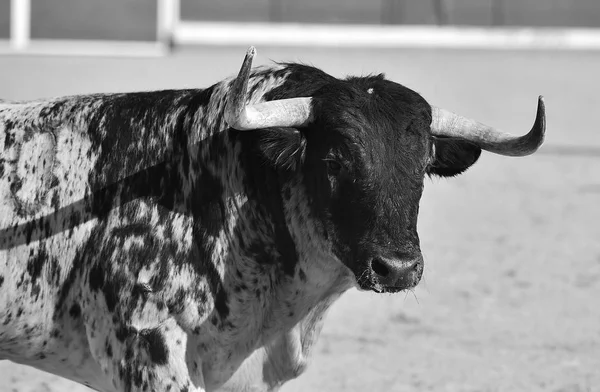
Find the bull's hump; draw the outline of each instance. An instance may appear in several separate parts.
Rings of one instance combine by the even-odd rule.
[[[100,194],[103,202],[109,207],[118,190],[131,183],[142,188],[141,193],[146,192],[149,183],[160,182],[161,164],[170,159],[175,145],[188,143],[186,129],[193,126],[196,114],[204,112],[210,103],[213,89],[203,90],[173,90],[133,93],[84,95],[41,101],[0,105],[0,250],[24,244],[70,229],[93,218],[97,213],[90,204]],[[208,128],[213,124],[201,124]]]

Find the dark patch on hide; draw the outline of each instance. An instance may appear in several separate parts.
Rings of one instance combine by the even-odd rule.
[[[140,388],[142,384],[143,380],[144,371],[144,367],[137,364],[136,362],[132,363],[129,362],[126,364],[121,363],[119,366],[119,376],[124,383],[125,388],[123,389],[126,391],[131,391],[133,386]]]
[[[228,301],[228,297],[224,289],[220,289],[216,294],[215,303],[215,308],[219,314],[221,320],[225,320],[228,317],[229,313]]]
[[[167,303],[167,308],[169,313],[174,315],[181,314],[184,310],[184,304],[186,293],[183,288],[179,288],[173,296]]]
[[[299,277],[302,282],[306,282],[307,281],[307,277],[305,273],[302,269],[299,269],[298,273]]]
[[[109,278],[105,279],[104,285],[102,289],[104,295],[108,310],[112,313],[115,309],[115,308],[124,294],[123,289],[128,283],[127,277],[122,272],[118,271]]]
[[[115,337],[121,342],[125,342],[126,339],[131,335],[135,333],[135,330],[131,327],[124,325],[120,325],[117,329],[115,333]]]
[[[91,268],[89,275],[89,283],[91,291],[97,291],[101,289],[104,285],[104,270],[98,263]]]
[[[69,310],[69,315],[74,319],[76,319],[80,317],[81,315],[81,307],[78,305],[80,304],[74,303]]]
[[[111,229],[111,235],[118,238],[126,238],[132,236],[141,236],[148,233],[151,229],[149,225],[144,223],[134,223]]]
[[[7,150],[12,147],[16,140],[16,136],[13,127],[14,129],[14,123],[10,120],[6,119],[8,120],[4,120],[6,136],[5,134],[4,147]]]
[[[51,199],[51,206],[56,210],[60,208],[60,199],[59,192],[57,191],[55,191]]]
[[[44,246],[40,246],[39,250],[35,256],[29,258],[27,264],[27,271],[31,279],[31,284],[34,285],[41,274],[43,268],[49,257]]]
[[[141,331],[140,335],[144,340],[151,360],[154,364],[159,365],[163,365],[167,364],[169,351],[164,336],[159,329],[155,328],[153,329],[146,329]]]
[[[225,196],[223,186],[219,178],[211,174],[207,168],[201,165],[200,179],[196,184],[192,192],[191,198],[192,202],[191,209],[193,215],[196,221],[202,228],[206,235],[215,236],[221,231],[224,225],[225,208],[223,200]]]
[[[52,284],[59,285],[60,283],[61,271],[61,267],[57,257],[52,257],[50,261],[50,267],[48,271],[48,279]]]

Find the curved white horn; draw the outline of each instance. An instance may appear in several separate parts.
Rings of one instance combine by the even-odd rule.
[[[472,143],[487,151],[502,155],[513,156],[525,156],[534,153],[542,144],[544,140],[546,123],[544,98],[540,95],[538,99],[537,115],[533,126],[529,133],[519,136],[505,133],[494,128],[465,117],[456,114],[449,111],[432,106],[432,116],[431,131],[434,136],[443,136],[462,139]]]
[[[249,130],[274,127],[304,127],[313,119],[312,110],[312,98],[295,98],[272,101],[246,106],[248,98],[248,93],[247,88],[253,59],[256,53],[255,47],[250,47],[247,52],[237,78],[233,81],[228,94],[225,112],[225,119],[229,126],[238,130]]]

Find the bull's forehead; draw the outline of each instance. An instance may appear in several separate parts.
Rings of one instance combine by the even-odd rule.
[[[430,154],[430,132],[431,110],[429,104],[417,93],[399,84],[386,80],[382,76],[350,79],[351,94],[359,104],[341,107],[341,125],[340,130],[351,149],[359,153],[367,165],[376,170],[387,171],[391,169],[411,175],[422,176]]]

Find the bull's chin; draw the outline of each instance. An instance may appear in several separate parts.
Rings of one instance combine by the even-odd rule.
[[[357,288],[362,291],[371,291],[377,293],[388,293],[392,294],[407,290],[413,289],[416,285],[404,286],[385,286],[375,281],[368,280],[364,281],[357,281]]]
[[[411,289],[415,286],[407,287],[395,287],[377,286],[379,287],[375,287],[371,290],[377,293],[396,293],[407,290]]]

